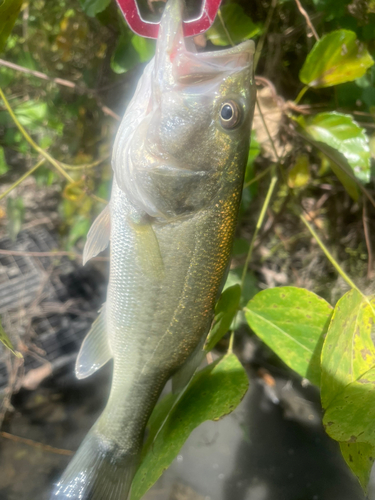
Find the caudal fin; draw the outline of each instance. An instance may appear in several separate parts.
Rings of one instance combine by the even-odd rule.
[[[138,463],[138,454],[128,454],[123,452],[118,445],[104,441],[102,436],[96,433],[94,428],[88,434],[65,471],[62,477],[55,487],[50,500],[127,500],[129,491]]]

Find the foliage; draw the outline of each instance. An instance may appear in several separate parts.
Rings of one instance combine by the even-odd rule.
[[[240,330],[259,337],[291,369],[320,388],[325,430],[339,443],[344,458],[366,492],[375,453],[374,401],[375,349],[371,335],[374,320],[375,298],[359,289],[361,262],[368,260],[368,271],[371,275],[371,236],[366,220],[367,210],[375,210],[374,191],[375,47],[375,11],[373,1],[306,0],[303,5],[310,16],[306,26],[296,3],[290,0],[273,3],[227,1],[201,44],[225,46],[254,37],[259,41],[256,57],[259,86],[269,91],[265,97],[258,93],[264,114],[257,113],[245,176],[239,236],[234,245],[235,260],[216,308],[213,325],[205,346],[205,353],[212,349],[231,331],[230,353],[195,374],[188,386],[178,395],[169,395],[156,406],[149,422],[149,434],[132,491],[132,500],[139,499],[169,465],[192,430],[206,419],[216,419],[233,410],[242,398],[248,385],[244,370],[232,350],[234,334]],[[0,85],[5,91],[0,116],[0,176],[16,184],[21,174],[33,175],[40,186],[58,184],[61,194],[60,210],[62,245],[69,248],[81,245],[92,220],[107,199],[111,175],[109,157],[112,139],[117,125],[114,118],[123,113],[124,103],[108,115],[108,108],[116,105],[116,87],[129,98],[144,64],[152,58],[156,44],[131,33],[111,0],[61,0],[48,4],[43,0],[27,4],[28,26],[19,18],[12,33],[8,36],[22,3],[17,0],[5,0],[0,6],[0,51],[7,38],[4,58],[25,68],[25,74],[0,65]],[[276,255],[281,246],[288,255],[294,240],[314,240],[333,267],[350,291],[333,300],[325,281],[322,288],[324,297],[298,286],[269,287],[261,292],[254,274],[247,269],[257,259],[262,263]],[[330,219],[329,209],[317,209],[332,190],[334,201],[357,215],[356,224],[364,227],[357,247],[341,244],[346,234],[339,234],[337,218]],[[21,197],[10,195],[6,205],[8,232],[14,239],[23,224],[24,206]],[[286,211],[298,233],[286,238],[277,223]],[[271,232],[277,242],[270,248],[258,248]],[[26,167],[17,165],[17,154],[25,158]],[[1,327],[0,340],[12,349]],[[29,71],[40,71],[48,78],[40,79]],[[39,154],[45,158],[46,166],[38,167]],[[265,228],[261,227],[266,213],[271,214]],[[261,214],[256,221],[252,215],[257,211]],[[313,23],[319,36],[311,29]]]

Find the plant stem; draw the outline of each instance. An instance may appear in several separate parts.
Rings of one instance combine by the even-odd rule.
[[[66,172],[56,160],[43,149],[38,146],[26,131],[18,120],[10,105],[3,92],[0,87],[0,96],[3,101],[6,108],[13,120],[17,127],[20,131],[28,143],[39,153],[48,161],[52,164],[55,168],[64,178],[72,184],[75,180]]]
[[[231,46],[235,46],[235,45],[225,24],[221,11],[220,7],[218,10],[218,17],[221,23],[226,35]]]
[[[272,169],[273,165],[271,165],[262,172],[245,184],[244,185],[243,187],[245,188],[248,187],[259,180],[267,174]]]
[[[363,296],[364,295],[344,271],[329,251],[320,238],[316,232],[303,215],[304,214],[300,214],[299,216],[301,220],[305,225],[320,247],[328,259],[340,275],[350,287],[354,289]]]
[[[228,353],[232,354],[233,352],[234,338],[235,332],[233,331],[231,331],[230,339],[228,349]]]
[[[45,162],[45,158],[43,158],[33,167],[22,176],[12,185],[5,191],[0,195],[0,200],[1,200],[6,196],[15,188],[20,184],[29,176],[34,172]]]
[[[263,223],[264,218],[272,196],[277,180],[277,176],[275,172],[275,168],[273,168],[272,176],[270,184],[258,219],[252,239],[250,245],[249,249],[244,266],[241,281],[241,289],[243,290],[248,265],[251,259],[254,246],[258,233]]]
[[[310,87],[306,85],[302,88],[294,102],[294,104],[298,104],[304,95],[309,89]]]
[[[272,1],[265,23],[263,32],[258,42],[254,56],[254,73],[256,69],[258,64],[267,34],[271,23],[274,12],[275,9],[277,4],[277,0],[272,0]]]

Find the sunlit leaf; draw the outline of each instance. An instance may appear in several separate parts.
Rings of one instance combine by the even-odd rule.
[[[21,8],[22,0],[2,0],[0,3],[0,50],[1,52],[8,37],[12,30],[15,22],[19,14]]]
[[[141,63],[147,62],[154,56],[155,52],[155,47],[156,45],[154,40],[136,35],[133,35],[131,39],[131,43],[139,55],[139,59]]]
[[[375,307],[375,299],[370,297],[367,301],[357,290],[351,290],[342,297],[336,305],[332,319],[322,350],[322,367],[321,390],[322,405],[325,410],[324,423],[327,433],[332,437],[340,442],[340,448],[347,463],[359,480],[362,486],[366,490],[371,469],[375,456],[375,430],[373,426],[375,415],[375,397],[374,393],[375,383],[375,349],[371,336],[373,321],[373,307]]]
[[[238,310],[241,297],[241,288],[239,284],[236,284],[225,289],[216,305],[215,310],[214,322],[205,346],[206,351],[210,351],[228,331],[233,320]]]
[[[309,162],[308,156],[304,154],[301,154],[297,156],[295,163],[292,168],[289,172],[288,177],[288,183],[289,187],[294,188],[300,188],[306,186],[310,179]]]
[[[323,113],[307,118],[300,116],[297,121],[312,139],[324,143],[340,152],[346,159],[353,170],[355,176],[362,182],[369,182],[371,171],[371,164],[369,142],[365,130],[354,121],[351,116],[335,112]]]
[[[2,175],[6,173],[9,169],[8,165],[7,164],[5,156],[4,149],[1,145],[0,147],[0,175]]]
[[[37,102],[30,99],[30,100],[20,103],[14,110],[17,117],[20,123],[24,126],[32,130],[40,126],[47,117],[48,113],[48,105],[44,102]]]
[[[307,57],[299,75],[301,81],[308,86],[318,88],[331,86],[346,82],[355,80],[365,74],[366,70],[375,63],[366,48],[362,43],[358,41],[354,32],[347,30],[336,30],[322,37],[314,46],[312,50]]]
[[[259,292],[245,307],[245,316],[250,326],[259,338],[265,342],[287,365],[302,376],[308,379],[314,384],[320,385],[320,356],[324,335],[327,330],[332,313],[332,307],[323,299],[306,289],[291,287],[277,287]]]
[[[375,458],[375,446],[367,443],[340,443],[340,450],[347,464],[358,479],[365,493],[367,493],[368,485],[372,468]]]
[[[124,73],[128,71],[141,61],[140,57],[132,42],[130,37],[127,34],[120,36],[115,51],[112,56],[111,61],[111,67],[114,72],[119,74]]]
[[[80,0],[80,3],[83,10],[87,15],[92,17],[106,9],[110,3],[111,0]]]
[[[225,27],[221,21],[219,16],[217,16],[213,25],[206,33],[207,38],[216,45],[223,46],[230,45],[231,41],[236,44],[253,37],[260,33],[261,28],[252,21],[250,17],[246,15],[242,7],[236,3],[229,3],[222,6],[221,9],[222,16]]]
[[[177,395],[169,395],[160,402],[154,410],[149,421],[149,435],[143,451],[143,458],[132,485],[131,500],[139,500],[156,481],[177,455],[182,446],[193,430],[206,420],[217,420],[234,410],[240,402],[248,388],[248,379],[244,369],[234,354],[229,354],[195,374],[187,389],[181,395],[179,400]]]

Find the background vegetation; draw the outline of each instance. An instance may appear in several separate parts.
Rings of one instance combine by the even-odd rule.
[[[374,313],[373,282],[374,215],[375,99],[375,2],[371,0],[300,0],[242,1],[224,2],[212,29],[195,40],[200,50],[213,50],[251,37],[257,41],[255,60],[258,97],[232,269],[216,311],[215,322],[205,348],[208,353],[216,344],[228,345],[227,331],[231,331],[228,354],[195,375],[187,388],[177,396],[169,396],[158,405],[150,421],[150,433],[132,492],[132,500],[140,498],[171,462],[191,430],[204,420],[218,418],[234,409],[247,389],[247,378],[233,351],[234,331],[258,335],[288,366],[320,388],[327,434],[339,442],[344,457],[365,490],[375,455],[374,398],[375,351],[372,335]],[[130,31],[112,0],[59,0],[55,2],[4,0],[0,6],[0,49],[4,48],[0,64],[0,172],[3,188],[0,197],[0,224],[15,239],[28,213],[24,197],[17,187],[30,175],[35,191],[54,185],[59,196],[58,215],[53,221],[60,234],[61,249],[77,259],[92,220],[108,200],[111,176],[109,155],[116,130],[144,65],[153,56],[154,42],[140,38]],[[162,4],[156,2],[140,3],[144,17],[158,18]],[[190,17],[199,9],[199,2],[187,2]]]

